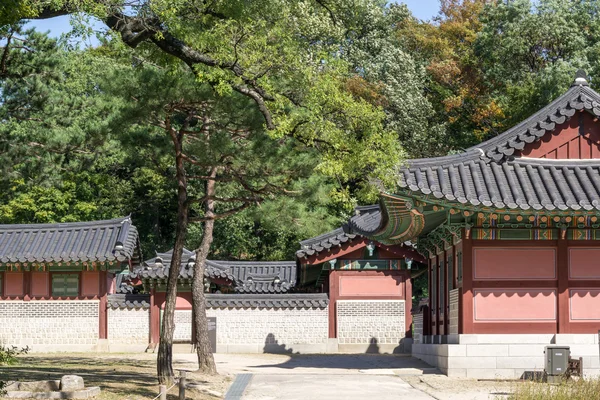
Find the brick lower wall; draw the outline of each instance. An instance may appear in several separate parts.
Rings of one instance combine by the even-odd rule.
[[[108,339],[112,342],[122,344],[143,344],[147,345],[149,342],[149,329],[150,319],[149,310],[139,309],[108,309]]]
[[[324,352],[328,337],[328,308],[211,308],[207,310],[207,317],[216,317],[217,327],[217,352],[288,352],[305,351]]]
[[[414,344],[419,344],[423,342],[423,314],[416,314],[418,315],[413,315],[413,336]]]
[[[449,334],[458,334],[459,322],[459,289],[454,289],[449,292]]]
[[[0,343],[6,345],[29,346],[35,351],[49,351],[63,348],[55,346],[63,346],[65,350],[79,348],[76,346],[94,346],[98,342],[99,332],[99,300],[84,300],[66,301],[0,301]]]
[[[404,300],[338,300],[336,305],[337,319],[337,335],[339,344],[399,344],[405,335],[405,304]]]

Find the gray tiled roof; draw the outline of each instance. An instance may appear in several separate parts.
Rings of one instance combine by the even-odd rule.
[[[266,295],[218,294],[206,294],[207,307],[212,308],[318,308],[323,309],[327,307],[329,303],[328,295],[324,293],[319,293],[315,294],[276,294]]]
[[[87,262],[122,261],[131,260],[135,266],[139,263],[140,255],[139,239],[137,229],[132,223],[130,216],[111,220],[84,222],[45,224],[0,225],[0,263],[21,262]]]
[[[600,210],[600,159],[579,160],[575,159],[558,160],[522,157],[519,152],[528,144],[540,140],[545,134],[571,118],[578,111],[585,111],[600,117],[600,95],[588,87],[583,73],[578,72],[578,76],[572,87],[563,95],[526,120],[502,134],[460,154],[437,158],[409,160],[407,167],[402,169],[399,178],[399,186],[424,195],[431,195],[435,198],[477,206],[526,210]]]
[[[297,258],[305,258],[321,252],[326,251],[358,238],[362,238],[362,235],[355,233],[362,231],[358,227],[364,227],[363,231],[369,231],[370,225],[376,225],[372,230],[378,227],[381,221],[381,213],[379,205],[370,205],[355,207],[355,213],[344,226],[310,239],[305,240],[300,242],[301,249],[296,252]]]
[[[464,204],[492,206],[497,208],[547,210],[600,210],[600,159],[582,160],[556,160],[525,158],[519,158],[501,163],[490,162],[466,157],[464,159],[448,158],[433,159],[426,162],[411,162],[409,168],[404,169],[399,182],[400,186],[425,195],[432,194],[435,198],[458,202]]]
[[[131,294],[111,294],[107,296],[108,307],[112,309],[148,309],[150,306],[150,296],[147,294]]]
[[[316,294],[271,294],[267,295],[231,294],[206,294],[206,304],[208,308],[316,308],[323,309],[327,307],[329,303],[328,295],[323,293]],[[150,306],[150,299],[149,295],[145,294],[134,295],[130,294],[112,294],[108,296],[108,307],[112,309],[148,309]]]
[[[154,258],[144,261],[143,265],[136,269],[130,274],[130,278],[151,279],[167,279],[169,272],[172,255],[172,250],[164,253],[159,253]],[[213,279],[226,279],[231,281],[235,281],[235,277],[225,268],[207,259],[204,273],[205,277]],[[183,251],[180,267],[179,276],[180,279],[193,279],[193,261],[195,258],[195,252],[185,249]]]
[[[206,260],[205,277],[212,279],[226,279],[232,282],[236,291],[242,293],[281,293],[289,291],[296,283],[296,263],[291,261],[256,262],[252,261],[236,261]],[[172,250],[165,253],[160,253],[155,257],[144,262],[142,267],[137,268],[130,274],[130,278],[151,279],[167,279],[172,255]],[[195,256],[194,252],[184,249],[179,275],[179,279],[191,279],[193,275],[193,260]],[[156,263],[158,258],[160,262]]]
[[[283,293],[288,291],[295,286],[297,277],[296,261],[249,262],[235,261],[209,261],[213,264],[222,268],[226,268],[235,278],[236,284],[235,291],[241,293]]]
[[[514,155],[528,144],[539,140],[548,132],[554,130],[556,126],[563,123],[572,117],[577,111],[584,110],[597,117],[600,117],[600,95],[589,87],[586,81],[576,80],[574,84],[567,92],[545,107],[527,119],[498,136],[468,150],[467,153],[474,151],[479,152],[486,158],[496,161],[500,161]]]

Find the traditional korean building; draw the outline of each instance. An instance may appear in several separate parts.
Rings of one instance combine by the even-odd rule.
[[[287,294],[296,283],[296,263],[292,261],[259,262],[247,261],[221,261],[207,260],[205,270],[205,287],[207,302],[207,315],[212,318],[216,318],[217,338],[216,352],[262,352],[265,345],[272,344],[269,334],[285,339],[281,336],[296,323],[300,323],[297,337],[287,343],[296,345],[310,345],[310,337],[315,335],[308,323],[302,324],[306,310],[327,308],[327,296],[310,294],[298,296]],[[172,249],[146,261],[127,276],[125,286],[143,285],[150,314],[150,326],[149,345],[153,349],[160,340],[160,323],[166,297],[166,283],[171,265]],[[194,338],[191,287],[195,257],[195,252],[184,249],[179,269],[178,288],[175,316],[175,341],[181,343],[192,343]],[[136,295],[125,293],[115,297],[115,308],[134,308],[132,302]],[[138,330],[141,337],[148,340],[148,334],[141,326]],[[282,318],[286,317],[287,313],[288,324],[282,323]]]
[[[141,256],[137,230],[128,217],[113,220],[54,224],[0,225],[0,342],[7,345],[28,346],[34,351],[75,351],[108,350],[112,341],[120,342],[118,319],[112,319],[108,309],[108,297],[115,287],[115,275],[127,269],[132,269],[139,264]]]
[[[414,323],[420,340],[412,346],[413,355],[435,365],[450,375],[484,378],[519,378],[525,371],[544,370],[544,345],[555,344],[571,345],[572,356],[584,356],[584,368],[588,374],[599,374],[598,334],[600,327],[600,111],[600,95],[589,87],[584,73],[579,72],[571,88],[550,104],[502,134],[456,155],[426,159],[409,160],[398,176],[398,190],[380,195],[381,219],[376,223],[349,222],[349,231],[390,246],[411,241],[429,264],[429,305]]]
[[[419,254],[411,243],[402,241],[386,244],[357,233],[350,233],[351,226],[360,226],[367,230],[375,230],[381,223],[384,217],[379,205],[356,207],[355,214],[346,225],[328,233],[300,242],[301,248],[296,254],[300,269],[299,285],[329,294],[328,337],[331,350],[343,352],[408,353],[412,342],[412,290],[411,275],[427,264],[426,258]]]
[[[214,345],[216,352],[239,352],[243,353],[274,352],[325,353],[330,352],[407,352],[412,341],[412,325],[410,309],[412,302],[411,273],[425,266],[426,260],[409,244],[387,246],[358,235],[344,232],[344,227],[302,242],[295,261],[273,261],[269,262],[208,260],[205,269],[206,306],[209,323],[215,330]],[[148,260],[123,278],[120,292],[109,297],[110,308],[130,313],[131,337],[153,349],[160,340],[160,323],[165,301],[165,287],[171,264],[172,250]],[[175,342],[193,344],[193,318],[191,288],[195,254],[184,248],[179,274],[179,281],[175,315]],[[378,224],[382,216],[378,206],[360,207],[352,220],[358,223]],[[180,347],[178,351],[192,351],[192,346]],[[150,326],[144,325],[149,312]],[[134,294],[141,291],[145,295]]]

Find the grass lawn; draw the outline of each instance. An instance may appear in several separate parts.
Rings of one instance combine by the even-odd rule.
[[[556,385],[551,385],[543,383],[529,382],[519,386],[513,395],[508,399],[513,400],[596,400],[600,399],[600,379],[580,379],[578,380],[572,380]]]
[[[45,354],[21,356],[17,365],[9,366],[0,366],[0,380],[7,381],[23,381],[58,380],[62,375],[73,374],[82,376],[85,382],[86,387],[99,386],[102,391],[99,400],[134,400],[151,399],[158,395],[158,386],[156,376],[156,360],[146,355],[108,355],[83,353],[81,354]],[[226,376],[206,377],[192,372],[187,372],[187,379],[199,384],[204,388],[218,392],[223,396],[212,395],[200,390],[186,390],[186,398],[197,400],[214,400],[223,397],[233,378]],[[178,398],[178,389],[175,387],[168,392],[169,400]],[[174,365],[175,370],[180,366]],[[182,365],[181,369],[188,369]]]

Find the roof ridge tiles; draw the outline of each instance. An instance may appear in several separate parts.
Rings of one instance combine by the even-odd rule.
[[[97,261],[102,262],[110,260],[124,261],[130,258],[136,266],[139,261],[139,240],[137,232],[129,216],[110,220],[44,224],[24,224],[0,225],[0,263],[17,262],[64,262]],[[117,240],[119,236],[123,239],[123,249],[117,249]],[[126,224],[128,227],[125,232],[121,232]]]
[[[120,224],[131,217],[120,217],[122,218],[108,219],[110,220],[88,221],[69,222],[51,223],[38,223],[20,224],[0,224],[0,230],[12,230],[10,231],[18,230],[33,229],[38,230],[50,229],[54,230],[68,228],[87,227],[91,227],[112,226],[118,223]]]

